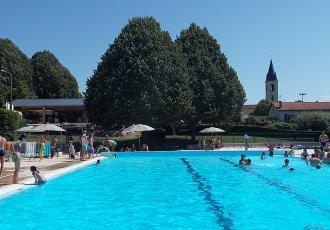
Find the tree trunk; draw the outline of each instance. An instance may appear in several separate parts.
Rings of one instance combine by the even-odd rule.
[[[175,128],[174,126],[171,126],[172,130],[172,135],[176,135]]]

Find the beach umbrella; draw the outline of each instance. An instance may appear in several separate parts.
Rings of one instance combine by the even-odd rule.
[[[222,129],[214,127],[208,127],[210,128],[206,128],[200,131],[200,133],[211,133],[213,136],[213,133],[220,133],[227,132]]]
[[[16,130],[17,132],[26,133],[38,133],[45,132],[43,131],[39,129],[38,129],[36,125],[30,125],[26,126]]]
[[[213,138],[213,134],[216,133],[222,133],[226,132],[225,130],[215,127],[208,127],[210,128],[206,128],[200,131],[200,133],[206,133],[204,134],[210,133],[212,134],[212,138]],[[220,138],[220,143],[222,142]]]
[[[139,124],[134,124],[132,125],[122,131],[129,132],[140,132],[151,131],[155,130],[155,129],[147,125]],[[139,149],[140,147],[140,141],[141,137],[139,137]]]
[[[134,124],[132,125],[122,131],[129,132],[139,132],[150,131],[155,130],[155,129],[147,125],[139,124]]]
[[[38,126],[37,124],[35,129],[41,130],[43,132],[49,131],[56,132],[65,132],[66,130],[56,125],[52,124],[39,124]]]

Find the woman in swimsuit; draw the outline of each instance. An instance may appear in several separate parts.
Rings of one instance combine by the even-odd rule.
[[[30,169],[35,179],[35,184],[45,184],[47,181],[40,173],[37,169],[36,166],[31,166]]]

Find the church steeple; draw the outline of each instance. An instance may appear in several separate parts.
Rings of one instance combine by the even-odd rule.
[[[266,77],[266,81],[273,81],[277,80],[276,72],[274,70],[273,64],[271,59],[268,72]]]
[[[276,73],[273,66],[272,60],[271,59],[268,72],[266,78],[265,85],[266,93],[266,97],[265,99],[270,102],[278,102],[278,82],[277,78]]]

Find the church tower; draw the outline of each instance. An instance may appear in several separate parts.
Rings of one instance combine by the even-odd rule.
[[[265,99],[270,102],[278,102],[278,82],[277,78],[276,73],[273,66],[272,59],[270,62],[269,69],[267,74],[265,83],[266,91],[266,97]]]

